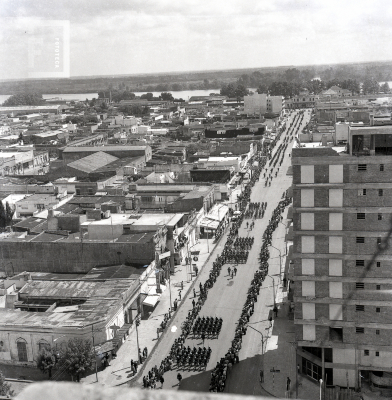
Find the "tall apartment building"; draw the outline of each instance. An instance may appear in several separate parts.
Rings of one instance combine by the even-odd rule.
[[[244,112],[248,115],[259,114],[257,115],[274,114],[280,114],[285,107],[285,101],[283,96],[270,96],[266,94],[258,94],[256,93],[248,96],[244,96]]]
[[[392,388],[392,240],[391,236],[392,226],[392,127],[349,127],[348,148],[317,147],[313,148],[294,148],[292,153],[293,175],[293,210],[294,242],[293,246],[295,325],[297,349],[297,362],[302,373],[317,381],[322,378],[329,385],[360,388],[363,378],[380,389]]]

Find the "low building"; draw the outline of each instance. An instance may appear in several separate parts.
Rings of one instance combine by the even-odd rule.
[[[145,146],[116,145],[115,145],[110,145],[106,146],[68,146],[64,148],[59,149],[59,158],[65,161],[66,165],[73,161],[81,159],[94,153],[100,152],[104,152],[118,158],[137,157],[141,156],[145,157],[145,162],[149,161],[152,157],[152,152],[151,147],[147,145]]]
[[[0,294],[5,293],[6,301],[0,309],[0,363],[16,365],[35,365],[42,349],[61,347],[63,343],[72,338],[79,338],[90,340],[93,330],[95,345],[110,342],[112,348],[118,347],[123,341],[131,326],[132,319],[141,308],[141,302],[147,295],[141,299],[140,293],[141,287],[139,279],[135,279],[137,270],[128,266],[127,271],[122,271],[122,279],[112,277],[96,279],[87,275],[86,277],[68,274],[66,279],[48,274],[41,274],[37,275],[26,273],[7,279],[0,283],[3,287]]]
[[[285,100],[285,105],[286,109],[293,109],[314,108],[316,104],[316,103],[319,99],[319,96],[311,93],[310,94],[308,90],[303,90],[297,95]]]
[[[37,212],[50,208],[58,204],[59,200],[57,195],[45,194],[31,194],[33,195],[28,195],[24,198],[15,202],[15,217],[18,218],[32,216]]]

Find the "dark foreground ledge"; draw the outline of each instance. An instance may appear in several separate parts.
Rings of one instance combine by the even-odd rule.
[[[264,397],[245,396],[220,393],[191,392],[181,391],[157,390],[145,390],[125,388],[111,388],[94,385],[87,385],[72,383],[43,382],[45,383],[35,383],[30,385],[19,394],[15,399],[18,400],[39,400],[37,399],[57,400],[148,400],[214,400],[218,399],[223,400],[271,400]]]

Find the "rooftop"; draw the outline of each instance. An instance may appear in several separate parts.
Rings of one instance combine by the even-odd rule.
[[[86,299],[84,303],[78,305],[78,309],[74,308],[69,312],[63,312],[59,309],[60,312],[37,312],[23,311],[11,309],[0,309],[0,327],[11,325],[15,328],[20,327],[21,330],[25,326],[34,326],[40,329],[59,327],[85,327],[93,322],[97,322],[110,317],[117,311],[119,304],[128,296],[132,296],[139,284],[138,280],[132,279],[116,279],[97,282],[89,280],[78,280],[72,281],[31,281],[24,286],[21,295],[32,300],[37,299],[50,299],[54,301],[57,299]]]
[[[102,151],[97,152],[90,155],[80,159],[72,162],[67,165],[70,167],[86,173],[90,173],[119,159],[118,158]]]
[[[147,150],[145,149],[149,146],[140,146],[120,145],[109,145],[105,146],[71,146],[64,148],[63,152],[65,153],[70,152],[80,152],[101,151],[122,151],[143,150]]]

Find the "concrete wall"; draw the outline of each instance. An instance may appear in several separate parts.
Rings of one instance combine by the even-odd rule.
[[[267,400],[271,397],[257,396],[245,396],[222,393],[202,393],[182,391],[162,390],[145,390],[122,387],[106,387],[94,385],[83,385],[76,383],[61,383],[52,382],[38,383],[33,385],[29,385],[25,390],[16,397],[16,400],[47,399],[56,400],[80,400],[88,399],[123,400],[138,400],[142,399],[149,400],[246,400]]]
[[[149,264],[154,258],[155,251],[152,239],[150,242],[143,244],[123,243],[87,242],[20,242],[2,242],[0,248],[0,270],[7,272],[8,274],[26,271],[49,272],[65,273],[72,272],[88,272],[95,266],[115,264],[119,264],[119,257],[118,252],[121,252],[121,262],[126,262],[142,264]]]

